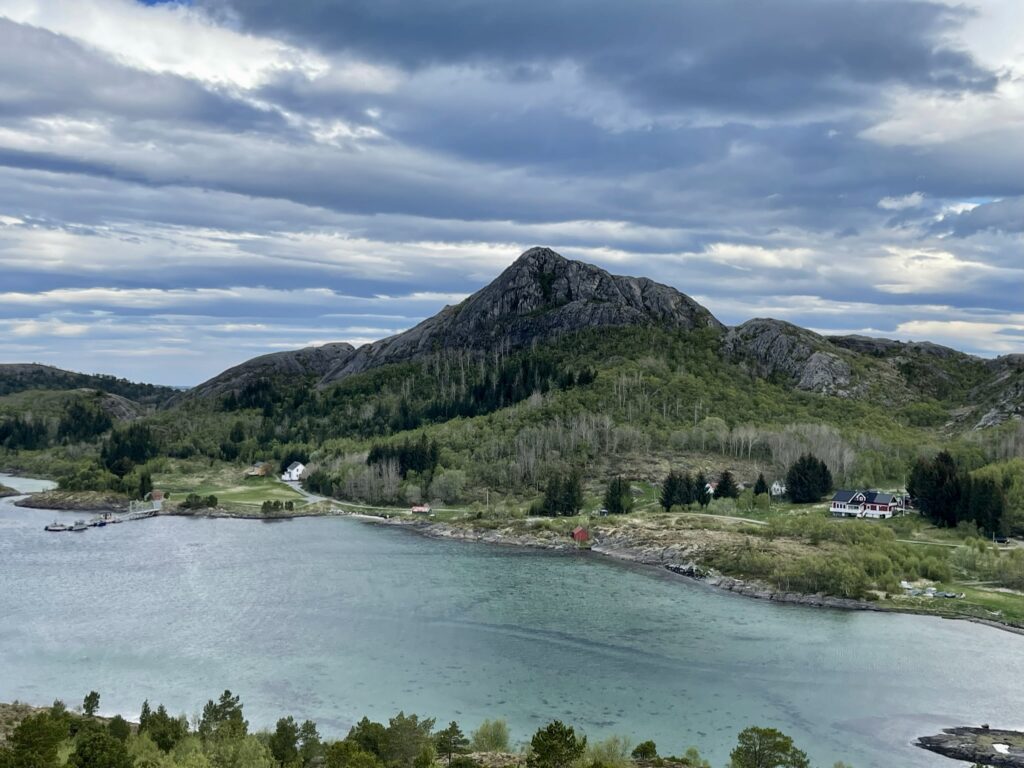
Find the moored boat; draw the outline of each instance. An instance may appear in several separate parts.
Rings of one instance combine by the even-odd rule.
[[[66,525],[55,520],[54,522],[45,526],[44,530],[50,532],[64,532],[70,530],[69,526]]]
[[[79,532],[87,530],[88,526],[84,520],[77,520],[74,524],[70,529],[73,532]]]

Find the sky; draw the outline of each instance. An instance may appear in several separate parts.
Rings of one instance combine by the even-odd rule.
[[[826,333],[855,333],[938,342],[987,357],[1024,351],[1024,4],[1019,0],[405,0],[201,0],[145,4],[132,0],[0,0],[0,362],[37,362],[173,385],[190,386],[257,354],[334,341],[366,342],[398,332],[484,286],[529,246],[544,245],[617,273],[652,277],[691,295],[729,325],[754,317],[777,317]]]

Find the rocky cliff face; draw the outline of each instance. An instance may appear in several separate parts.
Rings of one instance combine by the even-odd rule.
[[[978,403],[976,411],[981,413],[974,428],[979,429],[1000,424],[1010,419],[1024,419],[1024,354],[1004,356],[987,362],[992,377],[974,389],[970,395],[971,400]]]
[[[727,358],[763,378],[782,377],[801,390],[839,396],[851,396],[854,382],[851,367],[847,359],[849,355],[833,345],[822,336],[782,321],[767,319],[753,319],[730,330],[723,340],[723,352]]]
[[[614,276],[595,266],[566,259],[548,248],[532,248],[524,253],[493,282],[458,305],[446,309],[408,331],[360,348],[350,359],[340,363],[321,382],[327,384],[380,365],[415,360],[444,349],[488,350],[499,346],[510,350],[588,328],[654,325],[685,330],[701,328],[725,328],[703,307],[679,291],[644,278]]]
[[[300,379],[311,376],[322,377],[332,369],[348,360],[355,353],[355,348],[349,343],[332,343],[314,347],[309,347],[298,350],[273,353],[254,358],[227,370],[176,397],[172,404],[189,400],[216,397],[241,390],[248,384],[262,378],[273,378],[284,376]]]

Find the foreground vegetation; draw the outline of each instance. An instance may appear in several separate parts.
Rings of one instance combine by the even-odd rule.
[[[173,716],[161,705],[154,709],[145,701],[136,724],[119,717],[97,718],[101,695],[93,690],[85,698],[80,712],[71,712],[61,701],[46,709],[35,709],[19,704],[0,706],[0,768],[434,768],[486,768],[490,766],[537,768],[630,768],[636,764],[650,768],[711,768],[695,747],[688,747],[680,757],[660,756],[654,741],[643,741],[634,748],[623,736],[593,741],[558,719],[541,728],[514,753],[507,726],[503,720],[486,720],[468,737],[456,721],[438,729],[434,719],[400,712],[383,724],[362,718],[341,741],[322,738],[314,721],[297,722],[292,716],[281,717],[272,731],[251,731],[239,697],[227,691],[204,706],[201,717],[191,724],[185,716]],[[810,768],[808,757],[789,738],[775,729],[751,727],[741,732],[730,755],[729,768]]]

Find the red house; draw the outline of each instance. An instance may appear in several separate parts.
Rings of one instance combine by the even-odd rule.
[[[572,538],[578,543],[585,543],[590,539],[588,531],[581,526],[577,526],[571,533]]]

